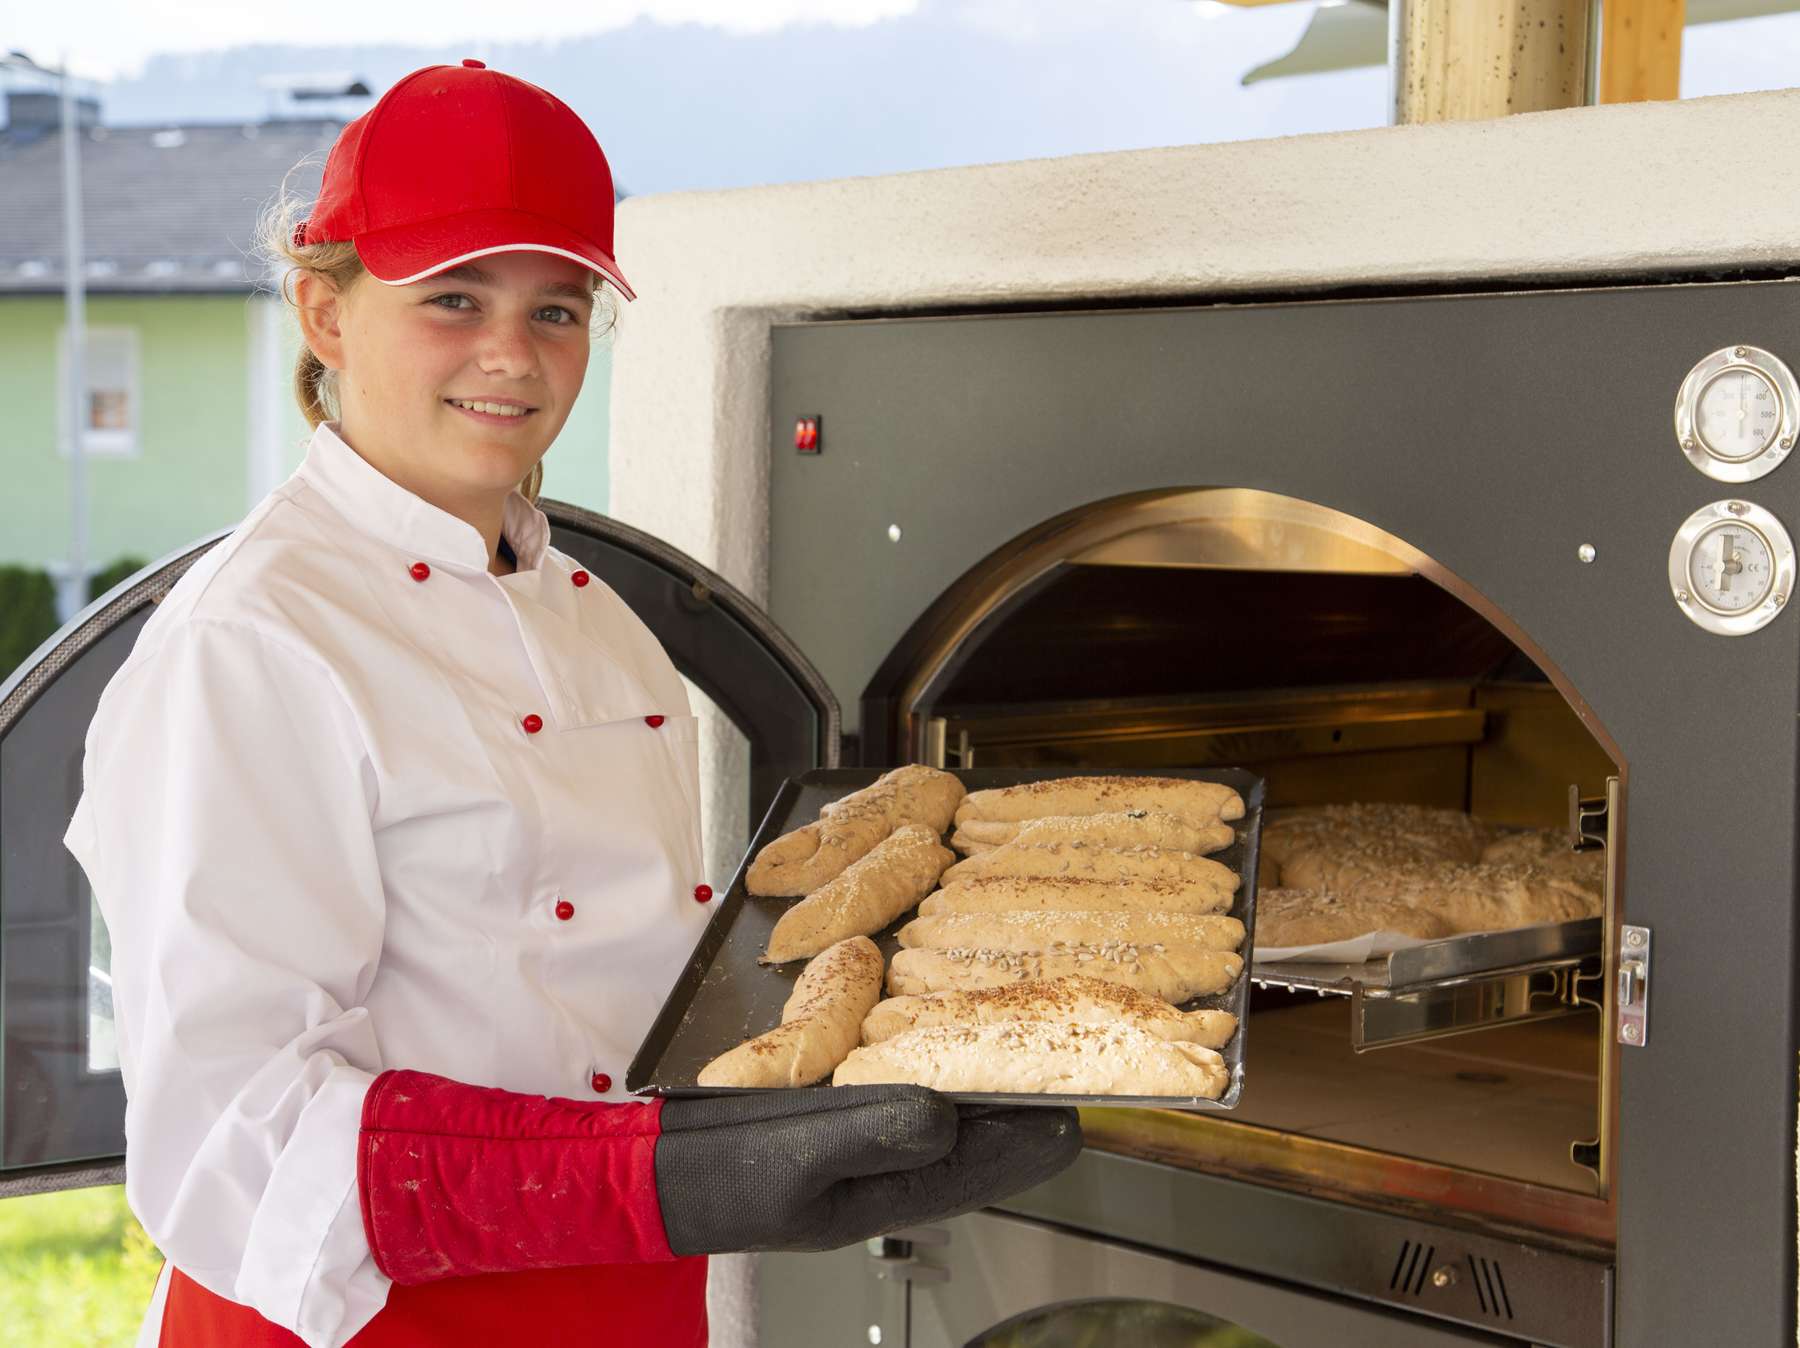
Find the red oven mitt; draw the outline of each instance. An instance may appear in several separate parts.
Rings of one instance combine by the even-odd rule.
[[[534,1268],[664,1260],[683,1255],[750,1250],[823,1250],[979,1208],[1045,1180],[1074,1160],[1082,1144],[1073,1109],[959,1107],[929,1089],[911,1086],[830,1087],[624,1104],[573,1101],[471,1086],[424,1073],[391,1070],[378,1076],[364,1101],[357,1178],[364,1226],[377,1266],[397,1284]]]

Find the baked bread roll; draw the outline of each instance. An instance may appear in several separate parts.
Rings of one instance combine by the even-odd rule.
[[[1281,865],[1281,887],[1339,894],[1361,893],[1364,881],[1378,882],[1380,878],[1409,867],[1465,863],[1467,858],[1443,856],[1443,849],[1422,845],[1410,839],[1367,837],[1324,840],[1292,852]]]
[[[1070,947],[1116,944],[1158,948],[1171,945],[1193,945],[1215,950],[1236,950],[1243,944],[1243,922],[1230,916],[1157,913],[1040,911],[918,916],[899,931],[897,940],[903,948],[978,949],[1044,953]]]
[[[1281,870],[1282,884],[1292,884],[1284,869],[1296,853],[1327,844],[1355,843],[1375,839],[1397,847],[1408,847],[1419,861],[1477,861],[1490,836],[1489,828],[1479,820],[1463,812],[1431,807],[1380,802],[1330,805],[1281,812],[1266,818],[1262,838],[1262,853]]]
[[[1501,930],[1537,924],[1571,921],[1598,915],[1602,906],[1600,894],[1567,878],[1527,865],[1430,863],[1405,867],[1365,878],[1345,897],[1375,897],[1399,901],[1441,916],[1455,933]]]
[[[1244,813],[1243,801],[1233,789],[1222,784],[1159,776],[1094,775],[1059,778],[968,793],[956,810],[955,819],[959,827],[971,820],[1020,821],[1048,816],[1087,815],[1120,811],[1157,810],[1176,815],[1198,824],[1239,819]]]
[[[1030,844],[1015,841],[957,863],[942,878],[946,887],[980,876],[1062,877],[1102,881],[1160,881],[1178,884],[1210,884],[1225,895],[1235,892],[1239,881],[1236,873],[1217,861],[1189,853],[1152,847],[1110,848],[1073,843]]]
[[[1232,896],[1209,883],[1179,883],[1160,881],[1102,881],[1052,877],[988,876],[957,882],[925,897],[918,910],[921,917],[966,912],[1055,911],[1181,912],[1198,914],[1224,912],[1231,906]]]
[[[978,841],[971,838],[964,829],[958,828],[950,837],[950,846],[957,852],[965,856],[977,855],[993,849],[1001,844]]]
[[[1499,833],[1487,845],[1480,858],[1484,864],[1531,864],[1601,892],[1604,884],[1605,854],[1603,849],[1577,851],[1571,848],[1566,832],[1548,829],[1529,829],[1516,832]]]
[[[1235,842],[1235,829],[1222,822],[1197,823],[1161,810],[1134,810],[1075,816],[1049,816],[1021,821],[997,821],[971,819],[958,826],[956,837],[965,840],[959,851],[1017,841],[1038,845],[1065,842],[1117,848],[1149,846],[1198,854],[1214,853]]]
[[[864,1045],[879,1042],[916,1028],[1041,1020],[1088,1023],[1127,1023],[1160,1039],[1193,1043],[1217,1050],[1235,1033],[1237,1018],[1229,1012],[1206,1009],[1184,1012],[1160,999],[1119,984],[1087,976],[1074,976],[1047,980],[1030,980],[994,987],[891,998],[875,1005],[862,1022],[861,1038]]]
[[[1256,930],[1257,945],[1264,948],[1316,945],[1354,938],[1377,931],[1387,931],[1427,940],[1450,936],[1453,932],[1443,916],[1390,899],[1373,897],[1346,897],[1298,889],[1277,888],[1257,895]]]
[[[797,896],[810,894],[833,879],[903,825],[916,824],[942,834],[963,795],[963,786],[953,774],[920,765],[906,765],[888,772],[871,785],[822,807],[818,821],[783,835],[766,844],[746,870],[745,884],[749,893],[764,896]]]
[[[857,1044],[862,1023],[880,998],[884,961],[879,949],[866,936],[855,936],[836,943],[810,961],[799,976],[783,1009],[779,1026],[715,1058],[700,1071],[697,1084],[708,1087],[795,1087],[811,1085],[827,1076]]]
[[[1229,1083],[1229,1073],[1219,1053],[1193,1044],[1159,1039],[1131,1025],[1035,1022],[918,1028],[877,1044],[854,1049],[833,1075],[833,1085],[911,1082],[941,1091],[1076,1094],[1217,1098]]]
[[[952,840],[954,846],[956,838],[963,838],[968,845],[990,847],[1015,840],[1022,823],[1035,821],[1003,820],[987,820],[971,818],[959,822]],[[1046,818],[1080,818],[1085,816],[1046,816]]]
[[[1042,955],[983,950],[901,949],[890,961],[886,990],[894,996],[991,987],[1023,981],[1085,975],[1126,986],[1177,1005],[1199,997],[1219,993],[1232,986],[1244,964],[1240,954],[1197,946],[1165,946],[1160,952],[1150,947],[1110,946],[1079,947]]]
[[[952,853],[940,844],[938,832],[924,825],[905,825],[822,888],[788,908],[774,926],[762,963],[779,963],[815,954],[851,935],[874,935],[912,907],[933,888],[941,872],[953,859]]]

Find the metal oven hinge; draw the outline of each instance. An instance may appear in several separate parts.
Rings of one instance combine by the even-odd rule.
[[[887,1236],[870,1239],[866,1243],[866,1250],[875,1267],[875,1276],[880,1279],[923,1284],[947,1283],[951,1277],[949,1269],[921,1261],[914,1251],[916,1246],[947,1246],[950,1242],[950,1233],[942,1228],[925,1227],[906,1229]]]
[[[1572,848],[1580,852],[1606,847],[1609,825],[1609,803],[1607,797],[1581,798],[1577,784],[1570,784],[1568,791],[1569,809],[1569,837]]]
[[[1647,1029],[1650,971],[1651,935],[1648,927],[1625,925],[1620,928],[1617,982],[1617,1039],[1622,1045],[1642,1046],[1647,1038]]]

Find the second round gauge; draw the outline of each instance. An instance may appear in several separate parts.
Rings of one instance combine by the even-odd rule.
[[[1767,598],[1774,584],[1774,557],[1770,541],[1757,529],[1739,521],[1715,523],[1699,534],[1688,556],[1687,569],[1691,594],[1713,612],[1731,617],[1753,609]]]
[[[1679,609],[1695,624],[1716,635],[1743,636],[1761,629],[1783,611],[1794,591],[1796,560],[1792,539],[1779,519],[1762,506],[1739,500],[1725,500],[1706,505],[1685,519],[1672,541],[1668,561],[1668,581]]]

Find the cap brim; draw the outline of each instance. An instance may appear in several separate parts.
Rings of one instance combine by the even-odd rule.
[[[535,251],[568,258],[604,276],[629,301],[637,297],[612,257],[590,241],[556,223],[526,212],[507,210],[489,210],[462,214],[440,220],[357,235],[353,241],[364,266],[374,278],[392,286],[409,284],[483,256],[510,251]]]

